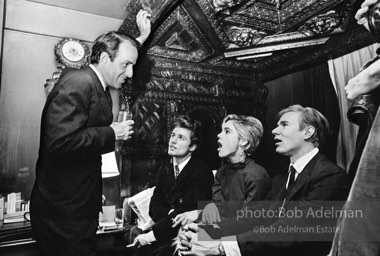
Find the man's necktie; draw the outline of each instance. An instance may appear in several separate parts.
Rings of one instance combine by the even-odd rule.
[[[292,164],[289,169],[290,174],[289,178],[288,185],[286,188],[285,197],[282,204],[281,208],[284,208],[285,202],[289,200],[289,192],[292,185],[293,183],[294,185],[295,180],[295,176],[296,170],[293,166]]]
[[[289,169],[290,173],[290,176],[287,189],[289,189],[292,184],[293,184],[295,180],[295,176],[296,170],[293,166],[292,164]]]
[[[180,172],[179,169],[178,165],[175,165],[175,178],[176,180]]]
[[[112,109],[112,99],[111,95],[109,91],[109,87],[107,85],[105,92],[105,94],[107,98],[108,102]]]

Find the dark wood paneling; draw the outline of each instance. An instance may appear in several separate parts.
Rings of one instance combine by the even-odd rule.
[[[168,135],[171,131],[170,124],[174,117],[180,114],[187,114],[203,123],[204,142],[199,148],[199,154],[212,168],[217,169],[222,162],[217,155],[216,135],[220,132],[221,123],[226,114],[231,113],[257,116],[264,124],[266,110],[265,101],[267,94],[267,88],[257,81],[250,74],[233,72],[226,69],[216,69],[208,64],[198,65],[194,63],[187,63],[159,58],[149,59],[145,60],[154,64],[152,66],[142,63],[135,71],[144,74],[146,68],[150,69],[150,79],[143,82],[136,80],[134,85],[124,92],[124,96],[137,95],[133,106],[135,125],[135,131],[134,138],[125,144],[122,152],[123,166],[121,177],[121,191],[122,197],[130,196],[154,184],[156,172],[159,166],[167,157],[167,151]],[[138,93],[134,92],[136,88],[140,88]]]

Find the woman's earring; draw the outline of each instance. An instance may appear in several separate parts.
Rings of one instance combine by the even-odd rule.
[[[243,149],[240,153],[240,157],[239,161],[242,163],[246,162],[245,161],[246,155]]]

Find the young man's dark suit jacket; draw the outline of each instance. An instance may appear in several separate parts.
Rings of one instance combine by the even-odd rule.
[[[149,210],[149,214],[155,223],[153,226],[153,232],[158,242],[164,242],[176,237],[179,227],[175,228],[171,227],[173,223],[172,220],[176,215],[188,211],[198,209],[198,205],[199,201],[211,200],[212,194],[212,187],[214,179],[211,169],[204,163],[195,157],[193,155],[190,160],[181,171],[176,180],[174,177],[173,163],[169,163],[159,170],[158,177],[155,190],[151,199]],[[171,209],[175,210],[168,215],[168,213]]]
[[[32,215],[37,215],[56,220],[69,219],[79,220],[97,217],[101,207],[102,184],[101,177],[101,154],[114,150],[115,137],[113,129],[109,126],[113,120],[112,107],[105,93],[103,86],[93,70],[89,66],[79,70],[65,69],[63,73],[48,97],[42,113],[39,156],[36,167],[36,178],[31,199]]]
[[[301,174],[297,178],[294,184],[289,189],[287,197],[288,204],[285,202],[284,208],[293,203],[297,204],[298,209],[310,209],[309,206],[319,208],[318,201],[341,201],[343,204],[348,195],[349,189],[349,183],[348,178],[344,170],[339,167],[318,152],[305,167]],[[220,223],[221,231],[221,236],[237,235],[237,241],[242,255],[259,255],[263,256],[270,255],[290,255],[295,256],[300,255],[327,255],[331,246],[331,241],[319,242],[306,242],[295,239],[292,241],[274,242],[273,237],[268,237],[265,232],[263,233],[252,231],[253,227],[267,224],[264,218],[249,218],[241,221],[231,220]],[[273,204],[270,209],[278,211],[286,195],[286,184],[288,176],[287,170],[279,177],[274,179],[271,197]],[[285,227],[303,226],[305,218],[272,218],[272,224],[274,230],[278,230],[280,226]],[[330,218],[329,224],[336,224],[336,218]],[[334,234],[330,234],[332,239]]]

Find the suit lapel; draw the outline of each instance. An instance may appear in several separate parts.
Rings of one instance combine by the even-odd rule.
[[[299,174],[296,180],[290,188],[288,188],[287,192],[286,190],[287,200],[291,200],[294,195],[300,190],[302,189],[302,188],[308,180],[308,179],[312,172],[316,163],[320,157],[320,156],[319,152],[317,155],[313,157],[305,167],[301,173],[302,174]]]
[[[177,191],[180,190],[180,192],[183,188],[183,181],[187,181],[186,180],[191,171],[191,159],[182,170],[178,176],[176,180],[175,178],[174,171],[174,167],[172,161],[167,165],[167,170],[168,178],[171,179],[167,181],[169,189],[169,192],[167,193],[171,194],[173,193],[177,195],[178,194]]]
[[[109,88],[107,85],[105,92],[106,97],[108,101],[109,105],[111,108],[112,110],[112,104],[113,106],[111,94],[110,93]]]
[[[98,77],[91,67],[86,67],[86,71],[90,74],[94,82],[96,92],[97,92],[100,103],[102,106],[103,115],[107,117],[109,113],[112,113],[112,105],[109,104],[109,100],[107,98],[106,93]]]
[[[174,167],[172,162],[171,160],[167,167],[167,171],[170,178],[174,181],[175,181]]]
[[[192,157],[182,170],[178,176],[176,180],[176,183],[179,184],[184,180],[186,180],[189,175],[190,175],[192,168],[191,166],[193,165],[193,159]],[[173,178],[174,176],[174,170],[173,172]]]
[[[284,170],[283,174],[279,179],[277,185],[278,183],[278,188],[281,188],[275,192],[273,200],[278,201],[282,201],[284,199],[286,192],[286,185],[288,174],[286,171],[287,170]]]
[[[291,200],[294,195],[303,187],[308,178],[308,173],[305,168],[298,176],[294,184],[287,189],[286,194],[287,200]]]

